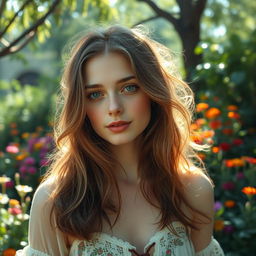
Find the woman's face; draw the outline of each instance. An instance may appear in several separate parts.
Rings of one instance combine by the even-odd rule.
[[[85,90],[86,96],[86,112],[93,128],[98,135],[113,145],[120,145],[132,142],[142,133],[149,123],[151,115],[151,106],[149,97],[143,92],[134,75],[130,62],[120,53],[111,52],[104,54],[98,55],[92,58],[86,63],[85,68],[86,86]]]

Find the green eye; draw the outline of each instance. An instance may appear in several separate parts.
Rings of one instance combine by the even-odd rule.
[[[128,85],[124,87],[124,91],[129,92],[136,92],[138,90],[138,86],[134,84],[135,85]]]
[[[89,94],[88,94],[87,98],[92,100],[96,100],[97,99],[101,96],[101,92],[93,92]]]

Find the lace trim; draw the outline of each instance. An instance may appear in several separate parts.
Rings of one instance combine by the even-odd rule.
[[[196,253],[196,256],[224,256],[224,253],[218,242],[212,237],[212,239],[209,245],[205,248],[199,252]]]
[[[24,249],[20,250],[17,251],[15,255],[16,256],[51,256],[45,253],[34,249],[29,246],[26,246]]]

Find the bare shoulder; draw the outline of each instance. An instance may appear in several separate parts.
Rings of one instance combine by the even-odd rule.
[[[190,205],[195,209],[207,215],[211,218],[213,213],[214,197],[213,184],[208,176],[202,172],[183,172],[185,173],[181,173],[181,180],[184,186],[184,193],[185,197]]]

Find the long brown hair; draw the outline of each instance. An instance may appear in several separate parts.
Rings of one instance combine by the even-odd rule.
[[[181,205],[184,204],[196,212],[189,204],[184,195],[184,190],[180,175],[181,170],[191,171],[193,169],[202,172],[200,168],[195,166],[192,160],[196,157],[195,150],[199,148],[190,141],[191,133],[190,127],[194,105],[193,94],[188,85],[172,74],[168,52],[166,48],[144,35],[138,28],[132,30],[119,26],[112,26],[106,29],[98,29],[86,34],[73,47],[65,66],[61,83],[60,108],[55,128],[56,150],[52,157],[52,163],[44,180],[54,178],[56,186],[52,194],[53,206],[52,210],[55,214],[58,228],[62,231],[75,237],[89,239],[94,231],[102,231],[102,222],[104,218],[112,228],[115,223],[110,222],[107,212],[116,213],[116,221],[120,215],[121,199],[119,189],[113,172],[118,164],[111,154],[108,143],[95,133],[86,115],[86,109],[84,87],[85,82],[84,67],[89,59],[105,52],[119,52],[129,59],[135,75],[142,89],[151,100],[151,119],[148,126],[143,132],[140,142],[143,149],[140,153],[139,158],[138,174],[141,180],[140,185],[144,197],[152,204],[152,195],[157,201],[157,206],[161,213],[161,218],[158,224],[162,228],[166,226],[172,229],[171,223],[174,218],[179,220],[187,227],[195,228],[191,218],[181,210]],[[114,191],[118,196],[118,203],[114,202],[111,197]]]

